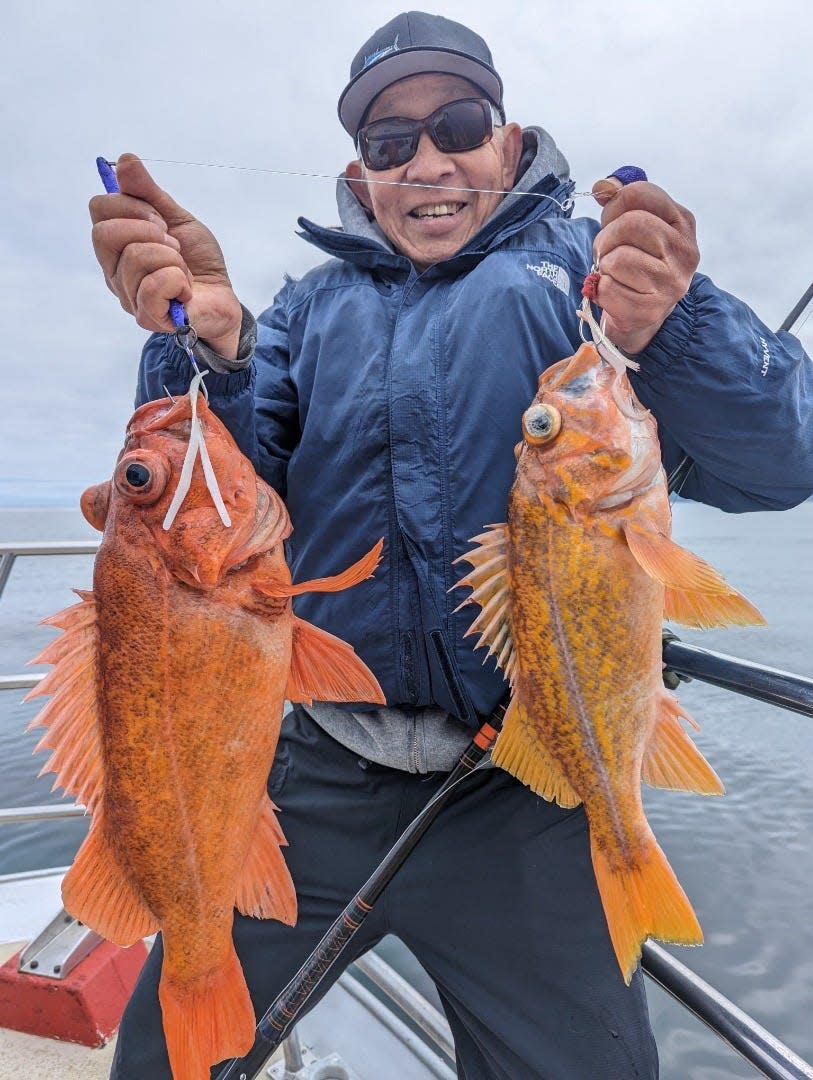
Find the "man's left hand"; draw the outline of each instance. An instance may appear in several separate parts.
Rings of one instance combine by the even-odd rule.
[[[599,264],[600,277],[596,303],[605,311],[607,336],[627,353],[637,354],[647,346],[688,288],[699,261],[694,218],[691,212],[671,199],[663,189],[649,182],[635,182],[622,187],[619,181],[603,180],[594,185],[593,194],[602,206],[601,229],[594,242],[594,257]]]

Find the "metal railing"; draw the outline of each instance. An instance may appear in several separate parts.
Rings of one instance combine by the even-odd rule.
[[[741,1009],[660,946],[650,941],[643,945],[642,966],[646,974],[714,1032],[769,1080],[813,1080],[813,1068]],[[813,680],[682,643],[672,634],[664,637],[664,660],[673,672],[813,716]],[[454,1058],[453,1040],[445,1019],[411,986],[374,953],[355,960],[355,966],[377,985],[386,997],[417,1025],[446,1058]],[[61,543],[26,543],[0,544],[0,597],[17,557],[95,554],[99,541],[77,541]],[[0,825],[77,818],[86,814],[82,805],[47,805],[15,808],[0,808]],[[0,690],[34,687],[44,676],[40,674],[0,675]]]

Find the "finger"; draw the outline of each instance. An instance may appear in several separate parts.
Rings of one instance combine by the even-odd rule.
[[[192,299],[192,291],[185,273],[179,267],[165,267],[142,279],[137,291],[135,299],[134,312],[138,325],[147,330],[172,333],[176,328],[169,314],[169,301],[175,298],[185,305]]]
[[[611,176],[602,179],[593,184],[591,191],[596,200],[602,207],[624,186],[619,178]]]
[[[107,221],[101,221],[94,225],[92,231],[92,242],[96,256],[108,281],[114,277],[120,257],[129,244],[156,243],[163,244],[176,251],[180,250],[180,244],[160,226],[143,219],[118,218]]]
[[[136,311],[138,290],[143,279],[156,272],[171,267],[176,267],[184,273],[189,287],[193,287],[193,280],[183,259],[178,253],[164,244],[137,243],[128,245],[124,250],[119,261],[113,281],[117,295],[126,298],[129,305],[126,309],[132,312]]]
[[[672,226],[667,224],[660,218],[644,210],[630,210],[621,217],[616,219],[600,230],[594,241],[594,256],[600,258],[602,270],[605,259],[615,249],[622,246],[628,246],[639,250],[655,258],[665,260],[675,246],[679,246],[683,241],[682,235]]]
[[[165,191],[159,187],[137,155],[127,153],[119,158],[116,167],[116,174],[121,192],[142,200],[155,209],[163,218],[170,230],[194,220],[194,216],[182,207]]]
[[[670,270],[662,261],[634,247],[621,246],[602,259],[599,286],[599,295],[601,295],[601,287],[605,280],[623,286],[641,296],[667,293],[671,296],[676,287]]]
[[[675,297],[670,301],[665,300],[663,295],[655,291],[643,292],[623,282],[602,274],[598,286],[597,303],[617,327],[626,333],[654,324],[660,324],[674,305]]]
[[[145,201],[126,194],[113,194],[95,195],[89,202],[89,208],[91,219],[94,224],[104,221],[118,218],[135,219],[150,221],[160,227],[163,231],[167,231],[167,223],[154,207]]]
[[[601,222],[603,228],[623,214],[633,210],[645,210],[683,232],[688,226],[694,232],[694,219],[690,211],[676,202],[661,188],[649,182],[636,182],[623,187],[607,202],[602,211]]]

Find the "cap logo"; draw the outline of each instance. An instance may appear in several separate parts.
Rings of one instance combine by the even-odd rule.
[[[382,57],[399,49],[399,35],[396,35],[393,43],[376,50],[365,57],[362,67],[363,70]]]

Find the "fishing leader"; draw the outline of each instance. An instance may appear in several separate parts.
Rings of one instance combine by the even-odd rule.
[[[336,190],[342,230],[300,220],[303,236],[330,259],[284,287],[258,321],[238,303],[216,238],[155,183],[137,157],[125,154],[116,165],[121,193],[92,199],[93,243],[110,289],[151,337],[143,351],[137,402],[187,390],[193,371],[173,336],[168,301],[182,300],[199,337],[197,358],[208,367],[209,400],[263,476],[284,496],[295,527],[288,553],[295,580],[318,576],[351,562],[385,535],[385,555],[374,579],[348,593],[298,598],[298,614],[351,642],[385,688],[387,709],[316,702],[287,716],[269,787],[290,845],[285,853],[299,894],[300,918],[294,929],[236,915],[235,940],[258,1013],[272,1000],[409,820],[426,803],[506,688],[499,673],[462,638],[471,616],[455,612],[453,561],[487,522],[504,520],[521,415],[535,394],[537,375],[581,344],[576,309],[582,282],[600,254],[598,296],[609,337],[641,364],[631,376],[638,397],[657,417],[666,470],[684,465],[682,495],[734,512],[788,508],[813,491],[813,381],[810,364],[795,337],[772,333],[748,307],[696,272],[699,259],[693,215],[654,184],[638,181],[602,199],[601,222],[570,216],[572,184],[566,159],[545,129],[506,122],[502,83],[485,42],[469,28],[438,16],[410,11],[381,27],[355,56],[338,113],[357,150]],[[625,987],[611,947],[590,863],[585,814],[543,802],[500,769],[477,774],[422,841],[351,945],[355,955],[391,931],[403,939],[433,977],[454,1034],[459,1076],[472,1080],[560,1080],[656,1077],[658,1068],[640,972]],[[156,990],[162,950],[158,941],[123,1020],[112,1076],[169,1078]]]

